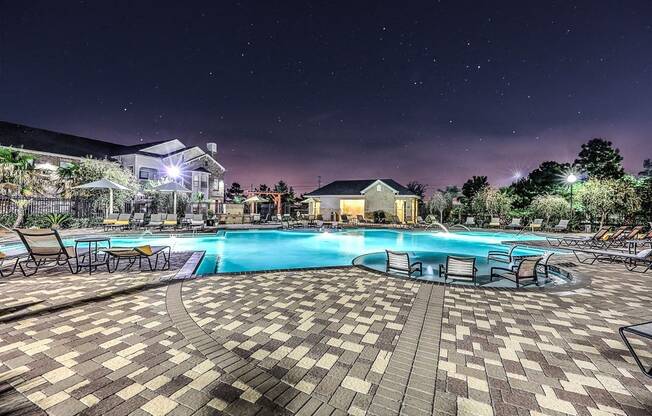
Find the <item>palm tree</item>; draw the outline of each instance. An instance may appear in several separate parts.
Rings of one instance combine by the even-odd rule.
[[[69,165],[62,166],[57,169],[57,175],[58,179],[57,184],[58,188],[57,190],[63,194],[65,198],[69,197],[71,192],[72,186],[80,167],[78,164],[74,163],[67,164]]]

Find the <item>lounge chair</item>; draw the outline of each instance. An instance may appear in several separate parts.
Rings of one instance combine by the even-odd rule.
[[[616,232],[610,236],[606,239],[604,244],[605,248],[609,248],[616,245],[621,246],[626,245],[628,240],[632,240],[641,233],[644,227],[642,226],[636,226],[631,230],[629,232],[625,231],[626,227],[620,227],[625,229],[616,236]]]
[[[642,250],[636,254],[627,253],[622,251],[610,250],[578,249],[574,249],[573,252],[579,262],[585,264],[593,264],[598,261],[600,262],[605,261],[609,263],[622,262],[629,271],[644,273],[648,271],[652,266],[652,249],[648,249]],[[643,270],[638,270],[639,265],[644,266]],[[580,254],[584,255],[581,258]]]
[[[558,224],[553,227],[553,231],[558,232],[566,231],[568,230],[569,220],[561,219]]]
[[[575,237],[571,236],[555,237],[546,237],[546,239],[550,245],[557,246],[590,246],[597,245],[604,240],[603,239],[610,229],[609,227],[603,227],[597,231],[594,235],[585,237]]]
[[[524,258],[517,264],[509,268],[501,267],[492,267],[490,273],[490,279],[492,282],[494,277],[500,277],[515,282],[517,288],[525,285],[521,282],[530,282],[527,284],[538,283],[538,268],[541,258],[537,258]]]
[[[368,223],[367,222],[363,215],[358,215],[356,216],[357,220],[357,223],[362,224]]]
[[[131,219],[131,227],[135,229],[143,226],[144,224],[144,213],[134,213],[133,217]]]
[[[349,219],[347,214],[343,214],[339,217],[341,217],[341,220],[342,224],[349,224]]]
[[[190,229],[195,230],[199,229],[202,230],[204,229],[206,223],[205,222],[202,214],[191,214],[189,216],[187,224]]]
[[[108,227],[112,226],[118,220],[119,216],[120,215],[116,213],[114,214],[109,214],[104,218],[102,223],[104,231],[107,231]]]
[[[0,252],[0,277],[8,277],[14,274],[20,259],[18,256],[10,256],[3,252]]]
[[[422,266],[422,262],[417,262],[411,263],[408,252],[398,252],[387,250],[386,251],[387,258],[386,263],[386,272],[392,272],[405,273],[409,277],[414,273],[418,272],[421,277],[423,274]]]
[[[467,217],[465,222],[462,225],[469,227],[474,227],[477,225],[476,222],[475,218],[472,216],[468,216],[470,217]]]
[[[151,214],[148,224],[145,226],[148,228],[161,228],[163,225],[163,214]]]
[[[636,253],[639,246],[643,246],[650,245],[652,248],[652,228],[649,232],[644,235],[640,236],[640,238],[632,239],[625,241],[625,245],[626,244],[630,253]]]
[[[543,223],[543,219],[534,219],[534,221],[529,225],[531,229],[532,232],[542,229]]]
[[[178,223],[177,214],[167,214],[165,220],[163,220],[162,228],[163,227],[169,227],[176,228]]]
[[[523,227],[521,223],[521,218],[512,218],[511,222],[505,226],[505,228],[514,229],[522,229]]]
[[[83,261],[84,256],[78,257],[78,254],[74,247],[64,245],[57,230],[49,229],[14,229],[26,248],[28,256],[26,260],[19,261],[18,265],[23,275],[28,276],[35,274],[41,267],[51,263],[51,265],[67,265],[71,273],[75,274],[79,272],[80,259]]]
[[[499,228],[501,227],[500,218],[496,217],[492,217],[487,227],[494,228]]]
[[[439,276],[444,278],[444,283],[446,283],[448,279],[471,282],[475,285],[478,285],[477,276],[477,269],[475,265],[476,259],[475,257],[467,257],[447,256],[446,265],[440,264],[439,267]]]
[[[260,224],[261,222],[261,215],[259,214],[253,214],[252,217],[252,223],[256,224]]]
[[[129,227],[130,226],[130,222],[131,214],[127,213],[121,213],[123,214],[119,214],[118,218],[111,224],[109,224],[105,225],[105,230],[114,229],[124,229]]]
[[[156,246],[145,245],[137,247],[117,247],[102,249],[111,259],[107,263],[110,273],[115,272],[118,268],[121,260],[127,260],[127,265],[123,270],[128,270],[138,261],[139,265],[139,269],[142,269],[142,260],[146,259],[149,265],[149,269],[153,271],[158,268],[159,260],[162,256],[162,268],[159,270],[168,270],[170,267],[170,260],[171,248],[168,246]],[[152,258],[156,259],[154,265],[152,265]],[[113,268],[110,267],[113,262]]]
[[[630,341],[627,337],[626,334],[634,335],[648,340],[652,340],[652,321],[628,326],[619,328],[619,333],[632,356],[640,369],[647,377],[652,378],[652,365],[650,368],[646,368],[642,362],[639,356],[634,349]],[[638,345],[645,345],[645,342],[640,342],[640,340]]]

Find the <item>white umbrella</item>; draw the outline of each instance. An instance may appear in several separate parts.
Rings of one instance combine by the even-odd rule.
[[[129,188],[107,179],[104,178],[99,180],[80,185],[73,188],[74,189],[109,189],[109,204],[108,213],[111,214],[113,213],[113,190],[129,190]]]
[[[177,192],[188,193],[192,193],[191,190],[176,182],[169,182],[158,186],[153,189],[161,192],[173,192],[173,213],[176,214],[177,200]]]
[[[250,203],[252,206],[252,210],[255,214],[255,204],[264,202],[268,202],[266,199],[262,198],[257,195],[254,195],[248,198],[243,201],[245,203]]]

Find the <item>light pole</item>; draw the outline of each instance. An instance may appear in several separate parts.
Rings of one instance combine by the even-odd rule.
[[[570,186],[570,219],[572,222],[573,216],[573,185],[578,179],[576,175],[572,173],[567,176],[566,181]]]

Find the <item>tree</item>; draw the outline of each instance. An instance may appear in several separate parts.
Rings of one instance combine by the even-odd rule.
[[[434,193],[427,203],[429,213],[433,214],[438,211],[439,215],[439,222],[443,224],[443,217],[446,210],[450,208],[451,204],[449,200],[444,193],[438,191]]]
[[[71,163],[67,165],[59,167],[57,170],[57,190],[66,198],[70,197],[72,190],[72,185],[73,181],[79,170],[79,164],[75,163]]]
[[[536,196],[547,194],[561,193],[565,182],[565,177],[570,171],[571,166],[567,163],[560,163],[553,161],[545,161],[536,169],[529,173],[527,177],[521,179],[514,183],[509,187],[514,198],[514,204],[515,208],[522,209],[528,207]]]
[[[118,163],[107,160],[103,160],[88,158],[81,161],[75,171],[70,184],[72,187],[91,182],[105,178],[128,188],[127,190],[114,190],[114,206],[122,207],[127,200],[132,199],[139,187],[139,182],[131,171],[124,168]],[[73,189],[76,194],[90,198],[93,202],[94,209],[103,209],[108,206],[109,200],[109,192],[105,189]]]
[[[541,218],[545,219],[546,223],[550,223],[551,220],[556,221],[566,217],[570,209],[570,205],[564,197],[556,195],[542,195],[534,198],[530,206],[530,211],[535,218]]]
[[[472,200],[471,204],[473,211],[480,216],[485,215],[504,217],[508,214],[511,209],[511,198],[505,193],[490,187],[485,187],[475,194]]]
[[[612,147],[612,142],[599,138],[594,138],[581,146],[581,150],[578,156],[574,163],[591,178],[600,179],[621,179],[624,175],[624,170],[621,164],[623,159],[618,149]]]
[[[239,183],[235,182],[233,182],[230,187],[226,192],[226,199],[232,201],[236,203],[240,203],[243,198],[244,191],[242,189]]]
[[[637,192],[640,196],[641,202],[641,206],[640,213],[645,221],[652,221],[652,176],[644,178],[638,182],[637,188]]]
[[[425,204],[424,202],[426,186],[416,181],[410,181],[406,186],[409,190],[419,197],[419,199],[417,203],[417,207],[418,215],[422,215]]]
[[[263,192],[268,192],[272,190],[265,184],[260,184],[256,189],[256,191]]]
[[[37,193],[41,193],[45,184],[48,182],[47,178],[35,168],[35,157],[29,154],[23,153],[12,148],[0,148],[0,173],[2,174],[1,183],[15,185],[15,188],[5,187],[6,189],[15,189],[20,195],[27,196]]]
[[[641,206],[641,197],[638,191],[638,180],[630,175],[626,175],[619,180],[612,180],[610,185],[614,190],[615,196],[616,194],[614,212],[619,215],[624,222],[634,222],[636,215],[640,212]]]
[[[608,215],[614,211],[617,205],[616,200],[617,196],[615,192],[616,190],[612,180],[605,180],[591,179],[584,183],[578,193],[578,198],[582,205],[585,211],[590,217],[592,221],[599,219],[599,226],[602,227]]]
[[[423,199],[425,195],[426,186],[416,181],[410,181],[406,186],[406,188],[416,195]]]
[[[465,182],[462,187],[462,193],[464,201],[468,206],[476,194],[489,186],[489,184],[486,176],[474,176]]]
[[[292,204],[296,201],[296,197],[293,188],[288,186],[282,179],[274,187],[273,191],[278,192],[283,194],[281,197],[282,204]]]
[[[652,160],[650,159],[645,159],[643,163],[643,170],[637,174],[641,177],[647,178],[652,177]]]

